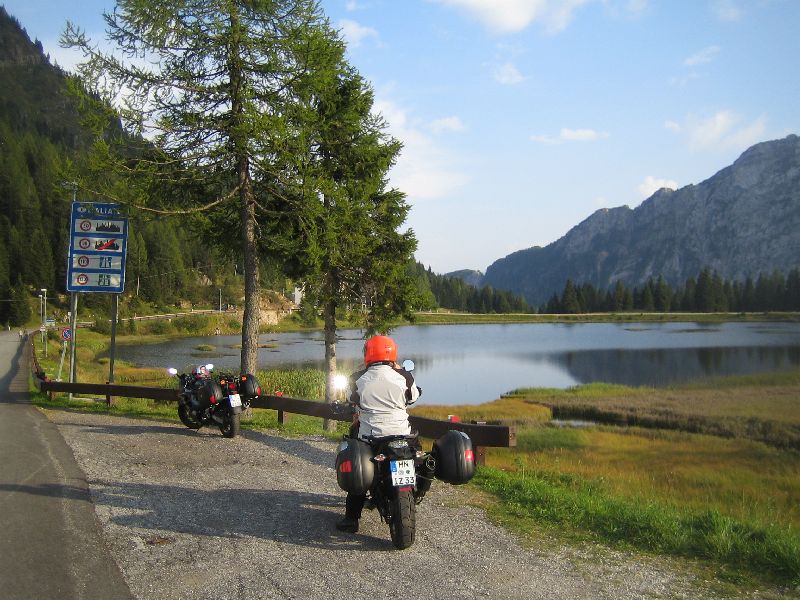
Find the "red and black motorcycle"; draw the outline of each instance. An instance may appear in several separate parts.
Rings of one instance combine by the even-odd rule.
[[[178,415],[182,423],[190,429],[199,429],[204,426],[217,425],[224,437],[233,438],[240,434],[242,409],[249,407],[252,399],[260,395],[260,387],[255,376],[249,374],[236,377],[226,374],[220,374],[215,381],[212,375],[213,363],[196,367],[189,374],[179,374],[175,368],[168,369],[169,373],[178,377],[181,387],[178,403]]]

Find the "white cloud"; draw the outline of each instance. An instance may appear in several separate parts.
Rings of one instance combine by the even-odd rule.
[[[743,12],[733,0],[718,0],[714,3],[713,8],[714,12],[718,19],[725,21],[738,21],[742,16]]]
[[[694,66],[711,62],[720,51],[720,47],[716,46],[710,46],[685,59],[683,64],[686,66]]]
[[[407,194],[412,201],[416,199],[433,199],[446,197],[469,182],[469,176],[459,170],[455,156],[422,132],[421,127],[409,118],[409,111],[388,100],[380,99],[375,102],[375,110],[382,114],[387,123],[389,133],[403,143],[401,153],[390,174],[391,184]],[[449,118],[457,120],[442,119],[449,122],[450,126],[461,122],[456,118]]]
[[[608,133],[604,132],[600,132],[590,129],[572,129],[562,128],[560,134],[561,139],[568,141],[594,141],[608,137]]]
[[[346,3],[346,10],[351,12],[356,10],[358,9],[358,5],[356,1],[354,0],[348,0]]]
[[[674,121],[669,120],[664,122],[664,128],[673,132],[678,133],[681,131],[681,125],[678,123]]]
[[[576,129],[562,128],[558,136],[542,135],[534,135],[530,136],[531,140],[539,143],[554,144],[565,142],[589,142],[607,138],[610,136],[607,132],[601,132],[591,129]]]
[[[533,21],[540,21],[550,33],[556,33],[567,27],[576,8],[590,0],[432,0],[428,0],[459,9],[469,14],[490,30],[502,34],[513,33],[521,31],[528,27]]]
[[[433,121],[431,125],[433,132],[437,134],[445,132],[463,132],[466,128],[464,124],[460,118],[456,116],[450,116]]]
[[[494,68],[494,77],[496,81],[504,85],[513,85],[521,82],[525,79],[513,63],[508,62]]]
[[[379,39],[379,34],[375,29],[363,26],[354,20],[346,19],[341,19],[338,23],[340,32],[350,48],[358,48],[365,39],[370,38]]]
[[[648,175],[642,183],[637,188],[642,199],[648,198],[657,191],[662,188],[677,189],[679,184],[673,180],[653,177],[655,176]]]
[[[743,148],[764,139],[766,128],[766,116],[761,116],[750,123],[746,123],[741,115],[729,110],[722,110],[707,118],[701,120],[691,115],[687,120],[686,130],[689,137],[689,143],[692,148],[697,150],[712,147],[724,147]]]

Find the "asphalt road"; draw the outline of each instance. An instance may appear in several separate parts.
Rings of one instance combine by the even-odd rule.
[[[28,379],[24,349],[17,332],[3,331],[0,336],[0,597],[8,599],[129,599],[133,597],[104,542],[91,500],[86,479],[57,428],[39,411],[28,402]]]

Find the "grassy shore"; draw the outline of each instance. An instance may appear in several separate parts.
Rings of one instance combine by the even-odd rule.
[[[440,419],[456,413],[464,420],[497,421],[517,426],[517,447],[507,449],[489,448],[486,468],[480,469],[473,483],[495,498],[487,507],[493,517],[532,541],[540,531],[571,539],[598,541],[616,547],[697,558],[737,585],[756,585],[763,581],[790,586],[800,585],[800,453],[795,444],[800,418],[800,372],[728,378],[708,383],[660,388],[633,388],[598,383],[566,390],[522,389],[490,403],[474,406],[418,406],[411,413]],[[297,397],[321,399],[325,377],[318,370],[259,372],[263,389]],[[81,331],[79,378],[83,381],[105,381],[108,360],[96,357],[104,353],[108,337]],[[74,402],[71,409],[111,411],[120,414],[178,422],[175,407],[137,399],[120,399],[114,407]],[[288,434],[322,434],[322,419],[292,415],[287,425],[279,427],[275,411],[257,410],[242,426],[257,429],[281,429]],[[174,382],[160,369],[137,369],[117,362],[117,380],[146,385],[174,386]],[[550,422],[554,416],[603,422],[583,427],[556,427]],[[44,368],[52,374],[57,366],[57,344],[52,341]],[[67,400],[35,396],[40,405],[64,407]],[[347,425],[343,423],[332,438],[339,437]]]

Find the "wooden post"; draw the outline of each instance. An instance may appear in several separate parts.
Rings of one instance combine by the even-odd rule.
[[[482,446],[474,446],[473,449],[475,464],[479,466],[485,466],[485,452],[486,448]]]
[[[277,412],[278,420],[278,424],[281,425],[285,425],[288,421],[288,417],[287,413],[283,410],[278,410]]]

